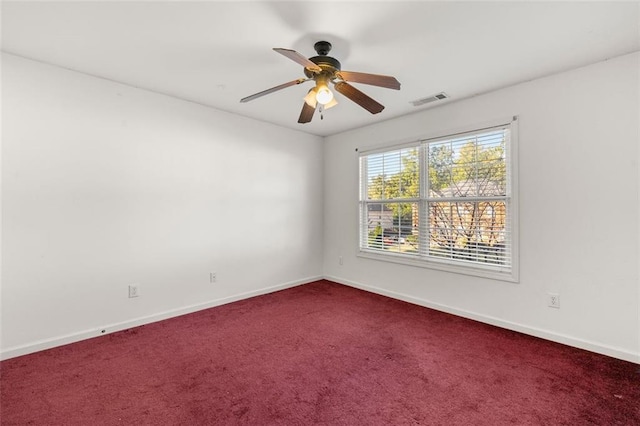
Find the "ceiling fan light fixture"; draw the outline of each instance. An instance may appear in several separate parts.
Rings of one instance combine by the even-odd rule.
[[[323,109],[326,110],[332,107],[337,105],[338,103],[335,97],[333,97],[331,101],[330,101],[326,104],[323,105]]]
[[[316,92],[316,98],[317,102],[323,105],[325,105],[332,101],[334,97],[333,93],[330,91],[326,84],[318,84]]]
[[[315,108],[317,104],[316,95],[316,89],[315,87],[311,89],[310,89],[307,94],[304,98],[305,103],[309,106],[313,108]]]

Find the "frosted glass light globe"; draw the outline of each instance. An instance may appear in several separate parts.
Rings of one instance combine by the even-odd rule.
[[[333,98],[334,97],[332,92],[325,86],[323,86],[318,88],[318,90],[316,94],[316,99],[320,104],[324,105],[330,102]]]

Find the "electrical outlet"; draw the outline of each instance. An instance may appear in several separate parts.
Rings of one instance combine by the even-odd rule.
[[[549,293],[547,294],[548,298],[548,306],[554,308],[560,308],[560,303],[559,294],[555,293]]]
[[[216,283],[217,279],[217,275],[216,272],[210,272],[210,283]]]
[[[130,284],[128,288],[128,297],[131,298],[139,297],[140,295],[140,293],[139,284]]]

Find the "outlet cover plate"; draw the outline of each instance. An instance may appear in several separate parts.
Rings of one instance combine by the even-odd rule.
[[[140,296],[140,293],[139,284],[130,284],[128,288],[128,297],[131,298],[135,298]]]
[[[560,303],[559,294],[557,293],[549,293],[547,294],[548,298],[548,306],[550,307],[559,309],[560,307]]]

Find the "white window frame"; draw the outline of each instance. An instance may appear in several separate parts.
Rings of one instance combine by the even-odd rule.
[[[518,189],[518,116],[508,118],[424,136],[413,140],[397,144],[389,144],[365,150],[357,150],[357,158],[359,174],[359,184],[358,247],[357,256],[364,258],[444,271],[517,283],[519,279],[519,231],[518,218],[519,214]],[[439,140],[448,139],[466,134],[473,134],[498,127],[505,127],[509,129],[510,140],[506,145],[507,167],[507,194],[506,201],[509,209],[510,261],[510,268],[485,267],[484,265],[468,264],[456,260],[446,259],[435,259],[431,256],[424,256],[408,255],[395,252],[383,252],[366,248],[367,230],[365,204],[367,184],[363,179],[363,172],[361,168],[361,159],[375,153],[381,153],[406,148],[415,147],[419,148],[420,164],[420,217],[419,221],[421,241],[427,232],[427,197],[426,190],[427,168],[424,164],[425,155],[423,147],[427,144]]]

